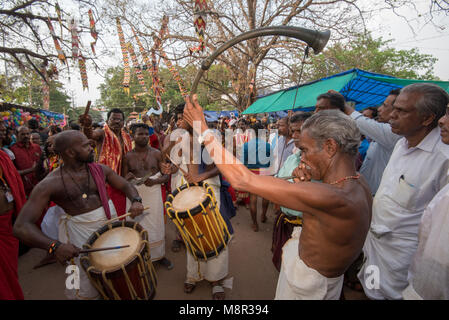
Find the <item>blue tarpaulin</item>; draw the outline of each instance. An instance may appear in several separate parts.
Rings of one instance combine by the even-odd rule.
[[[390,76],[365,71],[359,69],[352,69],[347,71],[301,85],[278,91],[259,98],[247,109],[242,114],[251,114],[269,112],[274,112],[284,110],[296,110],[309,111],[314,110],[316,99],[320,94],[325,93],[330,89],[340,92],[348,102],[354,102],[357,110],[378,106],[385,100],[391,90],[404,87],[409,84],[419,82],[428,82],[438,85],[449,92],[449,82],[445,81],[428,81],[405,79],[401,79]]]

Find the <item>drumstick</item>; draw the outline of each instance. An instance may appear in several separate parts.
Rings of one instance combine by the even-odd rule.
[[[108,247],[102,248],[90,249],[86,249],[80,250],[80,253],[88,253],[100,251],[112,250],[119,249],[123,248],[130,247],[130,245],[123,245],[125,246]]]
[[[188,173],[179,166],[172,160],[168,154],[166,154],[166,156],[170,161],[177,169],[181,171],[184,176],[188,174]]]
[[[87,116],[90,110],[91,103],[90,99],[87,103],[87,105],[85,109],[84,116]]]
[[[108,223],[119,219],[125,218],[131,215],[132,213],[130,212],[124,215],[120,216],[119,216],[115,218],[113,218],[109,220],[108,219]],[[147,208],[144,208],[144,211],[149,209],[149,207],[145,207]],[[147,212],[145,215],[148,214]]]

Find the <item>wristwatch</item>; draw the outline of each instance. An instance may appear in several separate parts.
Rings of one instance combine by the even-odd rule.
[[[131,202],[134,203],[134,202],[138,202],[142,203],[142,198],[139,196],[132,198]]]

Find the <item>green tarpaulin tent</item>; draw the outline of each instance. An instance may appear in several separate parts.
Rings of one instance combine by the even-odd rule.
[[[313,110],[318,96],[332,89],[339,92],[344,95],[346,100],[354,102],[358,111],[368,107],[380,105],[388,95],[391,90],[404,87],[412,83],[421,82],[430,82],[438,85],[449,93],[449,81],[430,81],[403,79],[396,78],[389,76],[373,73],[357,69],[351,69],[351,70],[312,82],[283,90],[261,97],[242,113],[245,114],[251,114],[282,111],[289,110]]]

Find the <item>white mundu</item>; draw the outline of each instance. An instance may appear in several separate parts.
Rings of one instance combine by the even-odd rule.
[[[156,261],[162,259],[165,255],[165,229],[164,212],[163,207],[161,185],[157,184],[147,188],[144,184],[136,187],[137,190],[142,199],[143,208],[150,208],[145,210],[142,215],[136,217],[135,219],[129,218],[130,221],[134,221],[140,224],[148,233],[151,258],[151,261]],[[151,179],[157,179],[162,175],[158,173],[149,178]],[[129,199],[127,199],[127,212],[131,206],[131,203]]]
[[[295,227],[290,238],[285,244],[282,249],[282,263],[276,291],[275,300],[339,300],[343,284],[343,275],[335,278],[328,278],[322,275],[316,270],[309,267],[302,261],[298,254],[298,248],[302,227]]]
[[[218,256],[211,258],[206,261],[196,260],[188,249],[187,251],[187,271],[186,282],[194,284],[204,279],[211,282],[221,280],[227,276],[229,267],[229,251],[227,247],[221,251]],[[218,175],[214,177],[203,181],[207,183],[212,187],[217,203],[217,208],[220,209],[220,180]],[[192,208],[199,204],[202,200],[197,199],[196,203]]]
[[[59,241],[63,243],[70,243],[79,248],[86,244],[89,237],[108,222],[103,206],[102,206],[97,209],[90,212],[75,216],[71,216],[66,214],[61,217],[59,221]],[[65,292],[68,299],[90,300],[97,299],[100,297],[99,293],[91,283],[87,275],[81,266],[79,261],[79,257],[74,259],[79,269],[80,281],[80,289],[66,290]],[[111,200],[109,200],[109,204],[111,216],[112,219],[117,216],[115,208]]]

